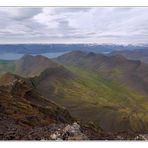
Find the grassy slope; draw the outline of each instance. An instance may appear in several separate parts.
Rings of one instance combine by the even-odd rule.
[[[0,75],[1,75],[7,72],[11,72],[14,73],[16,69],[15,62],[16,61],[6,60],[0,60]]]
[[[70,110],[73,115],[86,121],[92,120],[101,125],[104,129],[109,130],[124,130],[130,129],[134,131],[141,131],[148,130],[148,100],[143,96],[137,93],[132,91],[125,87],[112,81],[105,80],[96,74],[79,69],[78,68],[69,66],[67,68],[78,76],[78,78],[74,80],[70,80],[63,84],[57,82],[53,84],[55,88],[54,95],[60,96],[62,93],[63,99],[55,99],[60,103],[64,105]]]

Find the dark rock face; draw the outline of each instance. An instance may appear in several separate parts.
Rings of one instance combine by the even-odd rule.
[[[38,93],[31,84],[29,80],[21,78],[21,77],[15,75],[7,74],[1,78],[0,93],[0,132],[2,136],[8,130],[11,134],[11,132],[13,128],[17,131],[19,131],[16,129],[23,130],[23,128],[30,128],[49,125],[53,123],[72,123],[74,120],[69,113],[65,108],[61,107],[45,98]],[[8,78],[9,82],[10,83],[5,83],[5,86],[3,82],[7,80]],[[13,136],[9,138],[12,139]]]

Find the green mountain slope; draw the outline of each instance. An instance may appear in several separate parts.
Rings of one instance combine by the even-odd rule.
[[[0,60],[0,75],[1,75],[7,72],[11,72],[14,73],[16,69],[16,66],[15,61],[9,60]]]
[[[110,56],[102,55],[104,54],[87,53],[79,51],[75,52],[71,52],[57,58],[56,61],[63,64],[64,65],[74,66],[80,68],[84,70],[89,70],[87,71],[93,72],[99,75],[105,79],[107,80],[111,80],[119,82],[120,84],[130,88],[131,89],[138,91],[147,95],[148,95],[148,65],[143,63],[140,61],[129,60],[124,57],[120,55]]]
[[[147,117],[148,110],[147,108],[148,104],[148,100],[143,96],[139,93],[130,90],[114,81],[106,80],[94,73],[72,66],[67,66],[63,74],[62,72],[57,74],[58,69],[52,73],[52,74],[46,71],[41,74],[41,76],[37,77],[32,80],[33,84],[37,87],[37,90],[45,96],[65,106],[70,112],[73,116],[85,122],[89,121],[93,121],[99,126],[105,130],[110,131],[120,131],[124,130],[137,131],[143,131],[148,130],[148,115]],[[66,74],[71,72],[75,77],[67,77]],[[59,71],[63,71],[60,68]]]

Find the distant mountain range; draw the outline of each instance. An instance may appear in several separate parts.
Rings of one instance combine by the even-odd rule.
[[[106,44],[72,44],[0,44],[0,54],[5,53],[11,53],[28,54],[37,54],[53,52],[58,52],[73,51],[82,50],[80,51],[90,52],[103,53],[107,53],[118,50],[134,50],[139,49],[143,50],[144,49],[148,49],[148,46],[145,45],[141,46],[128,45],[126,46],[122,45]]]

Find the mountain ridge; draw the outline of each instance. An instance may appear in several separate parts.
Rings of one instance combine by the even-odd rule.
[[[118,51],[114,51],[109,54],[110,55],[122,55],[129,59],[134,60],[139,60],[145,63],[148,63],[148,48],[142,50],[138,49],[133,51],[128,50]]]
[[[58,62],[68,65],[72,65],[77,66],[81,68],[89,70],[102,75],[103,76],[104,74],[104,78],[120,81],[125,82],[131,87],[135,88],[138,87],[137,91],[138,90],[140,89],[141,91],[148,87],[148,82],[147,84],[148,76],[148,65],[138,60],[130,60],[121,55],[117,55],[109,56],[101,54],[94,54],[90,56],[90,53],[76,52],[78,53],[72,52],[71,52],[58,57],[56,60]],[[147,93],[147,89],[143,92]],[[140,86],[139,81],[142,82]]]

